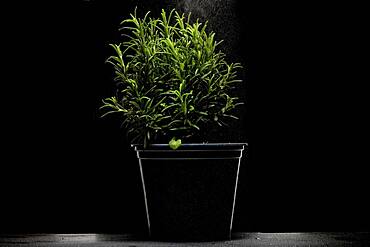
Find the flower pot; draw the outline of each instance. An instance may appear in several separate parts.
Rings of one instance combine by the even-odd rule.
[[[176,150],[171,150],[167,144],[154,144],[144,149],[142,145],[133,145],[138,157],[143,187],[149,234],[151,239],[163,240],[188,241],[217,240],[230,239],[232,227],[240,163],[243,151],[247,144],[241,143],[208,143],[204,144],[183,144]]]

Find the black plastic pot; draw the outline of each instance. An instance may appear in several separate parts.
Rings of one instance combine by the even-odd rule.
[[[176,150],[171,150],[167,144],[154,144],[145,149],[140,145],[133,145],[138,157],[143,187],[150,239],[165,240],[188,241],[194,240],[199,241],[230,239],[232,227],[240,163],[243,151],[247,144],[243,143],[206,143],[204,144],[184,144]]]

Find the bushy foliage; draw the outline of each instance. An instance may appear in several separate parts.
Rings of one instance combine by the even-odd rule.
[[[115,96],[104,99],[101,107],[104,111],[103,116],[113,113],[120,114],[122,118],[122,125],[126,130],[132,142],[140,142],[146,145],[155,142],[159,136],[168,140],[185,139],[206,130],[210,123],[215,123],[219,126],[224,126],[231,119],[239,119],[231,113],[235,107],[242,104],[237,98],[230,95],[236,84],[242,81],[237,79],[237,69],[241,68],[240,63],[230,63],[226,62],[224,53],[217,48],[220,43],[214,40],[215,32],[207,32],[207,23],[191,22],[190,15],[179,14],[175,9],[168,13],[162,9],[161,18],[149,18],[149,12],[142,18],[137,17],[136,11],[130,18],[122,21],[120,29],[126,40],[118,44],[109,44],[114,50],[114,54],[108,58],[107,62],[113,65],[117,90]]]

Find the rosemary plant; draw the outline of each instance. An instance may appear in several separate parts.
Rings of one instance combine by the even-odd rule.
[[[203,24],[198,21],[191,22],[190,15],[180,14],[174,9],[168,13],[163,9],[160,18],[151,18],[148,11],[143,18],[137,17],[136,10],[129,18],[122,21],[120,30],[126,39],[118,44],[109,44],[114,50],[114,54],[105,61],[113,65],[117,90],[115,96],[103,99],[101,109],[103,110],[102,117],[113,113],[120,114],[122,118],[122,126],[126,129],[131,142],[142,142],[145,146],[160,139],[169,141],[170,147],[174,149],[181,145],[181,139],[186,139],[207,129],[211,123],[215,123],[219,126],[225,126],[230,119],[239,119],[231,113],[235,107],[241,104],[237,97],[233,97],[231,93],[236,84],[241,82],[237,77],[237,70],[243,67],[238,63],[230,63],[226,62],[224,53],[217,48],[220,43],[214,40],[215,33],[206,31],[207,22]]]

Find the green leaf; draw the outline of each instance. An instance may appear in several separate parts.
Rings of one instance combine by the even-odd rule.
[[[169,145],[169,147],[174,150],[178,149],[181,145],[182,144],[181,139],[176,140],[176,138],[174,137],[170,140]]]

